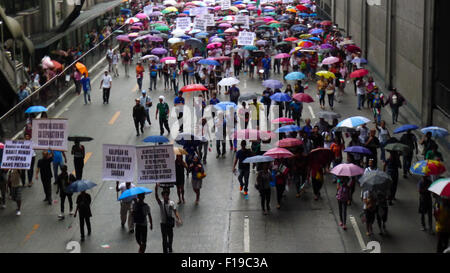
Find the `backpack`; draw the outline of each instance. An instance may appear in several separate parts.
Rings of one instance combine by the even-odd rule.
[[[134,205],[133,210],[133,219],[134,223],[140,224],[145,223],[145,219],[146,215],[144,214],[144,210],[143,208],[145,204],[145,203],[136,202]]]
[[[341,186],[338,190],[336,194],[336,197],[338,201],[340,201],[344,202],[348,201],[350,196],[349,191],[349,187],[347,186]]]

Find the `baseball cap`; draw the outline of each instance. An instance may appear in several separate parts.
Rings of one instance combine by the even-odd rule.
[[[160,99],[164,100],[165,99],[164,96],[159,96],[159,100]]]
[[[142,90],[142,92],[141,90],[142,94],[146,94],[146,90]]]

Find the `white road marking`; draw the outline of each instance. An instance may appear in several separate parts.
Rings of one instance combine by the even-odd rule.
[[[366,246],[364,240],[363,241],[362,235],[358,226],[356,220],[354,216],[349,216],[350,220],[354,229],[362,251],[364,251],[366,250]]]
[[[248,216],[245,216],[244,221],[244,253],[249,253],[250,251],[250,245],[249,228],[249,220]]]
[[[311,106],[308,105],[308,107],[310,111],[312,118],[315,119],[316,117]]]

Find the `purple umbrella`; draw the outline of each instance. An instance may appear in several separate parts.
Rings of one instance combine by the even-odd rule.
[[[351,146],[344,150],[344,152],[351,153],[362,154],[367,155],[371,155],[372,153],[371,151],[364,147],[360,146]]]
[[[258,40],[256,43],[257,46],[262,46],[266,45],[267,41],[263,40]]]
[[[163,55],[167,53],[167,50],[163,48],[156,48],[152,50],[151,53],[157,55]]]
[[[148,35],[148,40],[154,42],[162,42],[163,40],[162,38],[158,36],[154,36],[150,35],[149,37]]]
[[[267,80],[263,82],[263,86],[273,89],[280,89],[284,86],[283,85],[280,81],[276,80]]]
[[[335,47],[329,44],[322,44],[320,48],[323,49],[335,49]]]
[[[129,35],[119,35],[115,38],[118,40],[124,42],[129,42],[131,41],[128,36]]]
[[[159,11],[155,11],[151,13],[150,14],[151,17],[161,16],[163,14]]]
[[[144,25],[140,22],[136,22],[138,23],[134,23],[133,26],[142,26]]]

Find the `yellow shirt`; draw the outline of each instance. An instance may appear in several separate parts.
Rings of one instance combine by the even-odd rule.
[[[439,207],[439,211],[436,221],[436,232],[450,232],[450,212],[441,205]]]
[[[252,120],[260,120],[260,113],[262,106],[262,104],[258,102],[257,101],[256,106],[253,102],[249,104],[249,108],[252,114]]]
[[[193,58],[193,52],[190,48],[188,51],[187,49],[187,53],[188,59],[189,59]]]
[[[323,81],[319,80],[317,83],[317,86],[318,90],[325,90],[325,89],[327,85]]]

